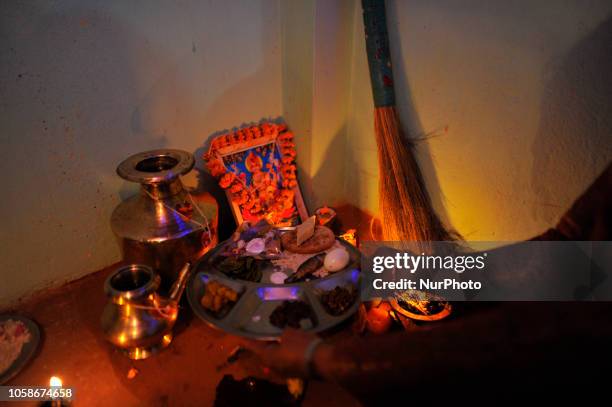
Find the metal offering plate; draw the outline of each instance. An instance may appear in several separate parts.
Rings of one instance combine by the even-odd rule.
[[[350,260],[345,268],[321,278],[290,284],[274,284],[272,274],[278,272],[279,266],[271,264],[262,270],[262,277],[260,283],[231,278],[215,267],[218,256],[231,241],[225,241],[206,254],[195,263],[187,288],[187,298],[195,314],[210,325],[229,333],[260,340],[274,340],[279,338],[283,330],[270,322],[270,315],[286,301],[300,301],[308,305],[312,311],[310,317],[302,319],[299,327],[304,330],[318,332],[329,329],[341,323],[355,313],[359,306],[360,262],[360,252],[353,246],[338,237],[336,243],[329,251],[339,246],[348,250]],[[224,306],[217,312],[211,311],[203,306],[201,301],[206,291],[207,285],[214,281],[237,292],[237,300]],[[323,302],[336,287],[350,290],[354,294],[352,304],[348,305],[341,313],[331,311]],[[289,275],[296,270],[286,268],[282,271]],[[317,254],[310,254],[305,257],[309,258]]]
[[[34,356],[40,344],[41,336],[40,330],[37,324],[30,319],[20,315],[14,314],[0,315],[0,323],[8,320],[21,321],[29,331],[30,335],[30,340],[24,344],[18,357],[4,372],[0,372],[0,385],[4,384],[17,375],[28,363]]]

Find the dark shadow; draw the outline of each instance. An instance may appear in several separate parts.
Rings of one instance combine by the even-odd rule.
[[[227,199],[224,191],[218,184],[217,180],[210,174],[206,168],[206,164],[203,157],[209,149],[211,140],[220,135],[227,133],[230,129],[226,129],[215,132],[207,137],[202,146],[196,149],[194,153],[195,163],[194,169],[197,173],[197,185],[194,192],[197,193],[209,192],[214,198],[218,205],[218,236],[219,242],[228,238],[236,227],[229,203]]]
[[[316,173],[312,175],[311,179],[302,181],[303,189],[307,192],[308,200],[310,204],[308,208],[311,213],[318,207],[325,205],[334,206],[344,203],[345,193],[346,177],[352,176],[347,164],[352,161],[352,150],[347,149],[346,141],[347,125],[343,124],[339,129],[328,146],[324,154],[324,158]],[[359,197],[359,191],[354,189],[353,194]],[[340,160],[341,168],[337,165]],[[311,185],[303,185],[307,183]]]
[[[311,179],[306,179],[301,182],[303,191],[310,191],[309,202],[313,203],[309,207],[311,214],[316,208],[315,206],[329,205],[337,211],[336,232],[344,232],[350,229],[356,229],[359,241],[381,240],[382,236],[378,222],[371,226],[374,215],[350,202],[354,202],[353,197],[357,197],[364,193],[359,182],[352,183],[350,187],[350,196],[345,195],[348,180],[347,177],[356,177],[352,169],[359,167],[353,164],[354,159],[353,149],[346,149],[347,143],[346,137],[347,127],[345,123],[340,129],[326,150],[323,164]],[[338,151],[345,153],[341,156],[345,166],[338,170],[333,163],[338,160]],[[336,198],[328,202],[323,202],[320,197],[335,196]],[[341,190],[340,195],[333,189]]]
[[[432,129],[424,130],[418,113],[414,104],[407,74],[407,70],[404,64],[402,54],[402,39],[398,27],[398,12],[396,2],[387,2],[387,23],[390,45],[391,57],[393,64],[394,84],[396,99],[396,108],[401,119],[401,124],[406,138],[415,144],[414,152],[418,162],[434,209],[441,221],[449,230],[453,230],[445,205],[445,198],[439,183],[434,163],[426,139]]]
[[[533,163],[531,187],[541,199],[535,216],[548,224],[553,225],[562,211],[568,208],[572,202],[606,166],[612,158],[612,18],[609,18],[578,43],[561,59],[550,64],[545,73],[545,86],[541,104],[541,117],[538,131],[532,146]],[[559,208],[555,214],[549,210],[551,206]],[[560,179],[564,182],[550,182]]]

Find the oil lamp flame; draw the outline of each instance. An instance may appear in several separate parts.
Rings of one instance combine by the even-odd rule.
[[[62,387],[62,381],[59,377],[55,376],[52,376],[49,381],[50,387]]]

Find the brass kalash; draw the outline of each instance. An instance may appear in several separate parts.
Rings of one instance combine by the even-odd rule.
[[[180,176],[189,173],[194,167],[194,156],[186,151],[170,149],[159,149],[136,154],[129,157],[119,164],[116,171],[120,177],[128,181],[140,184],[140,192],[126,199],[116,207],[111,217],[111,228],[117,238],[125,263],[142,264],[150,266],[161,276],[161,291],[167,293],[170,286],[177,278],[179,271],[187,261],[192,261],[216,245],[217,203],[209,193],[189,191],[184,188]]]
[[[189,263],[216,245],[217,205],[211,194],[190,192],[185,189],[180,178],[194,168],[194,158],[189,152],[171,149],[159,149],[136,154],[123,161],[117,168],[118,175],[128,181],[141,183],[140,193],[126,199],[117,206],[111,217],[111,227],[119,242],[124,262],[130,265],[118,269],[106,280],[105,289],[109,301],[102,315],[102,328],[106,339],[133,359],[142,359],[169,345],[172,339],[172,330],[178,315],[178,304],[188,279]]]

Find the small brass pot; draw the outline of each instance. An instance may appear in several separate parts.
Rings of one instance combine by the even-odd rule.
[[[131,264],[120,268],[107,278],[104,288],[109,300],[103,312],[101,319],[102,329],[106,339],[132,359],[144,359],[159,350],[169,345],[172,340],[172,330],[178,315],[178,302],[185,286],[191,265],[187,264],[180,270],[179,277],[175,282],[167,299],[157,293],[160,283],[160,277],[150,266],[135,264]]]

